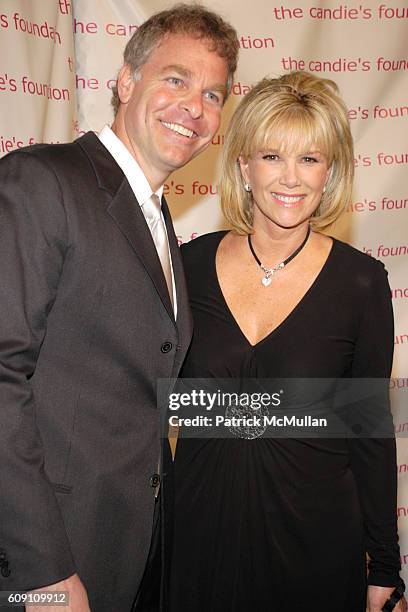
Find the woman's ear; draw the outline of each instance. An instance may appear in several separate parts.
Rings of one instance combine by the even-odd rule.
[[[327,186],[330,180],[334,170],[334,163],[333,161],[331,165],[328,169],[326,173],[326,179],[324,188],[327,189]]]
[[[247,159],[242,155],[244,154],[240,154],[238,158],[238,163],[240,167],[241,175],[242,175],[243,183],[249,183],[248,168],[248,163]]]

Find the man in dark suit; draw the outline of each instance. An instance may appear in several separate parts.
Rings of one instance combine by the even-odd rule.
[[[166,475],[172,468],[163,466],[163,451],[168,452],[168,442],[160,433],[155,381],[177,376],[191,338],[191,324],[181,260],[167,205],[162,196],[163,183],[174,169],[180,168],[207,146],[218,128],[222,106],[231,88],[238,47],[235,31],[216,15],[201,7],[182,5],[155,15],[140,27],[127,46],[114,97],[115,119],[111,129],[106,126],[98,138],[93,132],[67,145],[39,145],[12,153],[0,162],[0,266],[1,270],[0,365],[0,590],[69,591],[72,612],[129,612],[144,574],[148,583],[156,560],[145,570],[154,530],[158,549],[165,555],[163,530],[158,532],[155,507],[166,505]],[[165,609],[164,590],[157,581],[161,604],[142,603],[138,609]]]

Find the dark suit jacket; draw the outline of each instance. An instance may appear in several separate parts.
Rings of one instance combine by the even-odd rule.
[[[29,589],[57,582],[77,571],[87,588],[92,611],[128,612],[140,582],[149,549],[155,494],[151,477],[157,472],[161,446],[156,395],[156,379],[177,376],[191,338],[191,324],[181,260],[167,205],[163,203],[178,295],[178,316],[175,322],[161,266],[147,224],[122,171],[94,133],[88,133],[73,143],[61,145],[41,145],[11,153],[0,162],[0,268],[1,272],[0,329],[0,590]],[[165,477],[160,499],[166,501]]]

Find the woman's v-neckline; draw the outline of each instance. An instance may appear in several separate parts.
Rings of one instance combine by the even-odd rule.
[[[254,344],[251,343],[246,335],[243,331],[233,313],[225,297],[220,284],[217,271],[216,261],[219,248],[222,241],[229,231],[226,231],[221,237],[214,252],[213,265],[213,271],[215,278],[215,284],[224,305],[232,322],[250,348],[255,349],[263,343],[281,331],[305,304],[320,282],[330,264],[337,242],[335,238],[331,237],[332,241],[332,245],[327,257],[313,282],[301,298],[294,307],[279,324]]]

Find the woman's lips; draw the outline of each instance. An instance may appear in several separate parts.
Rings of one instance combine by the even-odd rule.
[[[305,198],[305,194],[285,194],[276,192],[272,192],[272,197],[277,201],[279,205],[289,208],[293,208],[299,205],[303,202]]]

